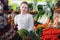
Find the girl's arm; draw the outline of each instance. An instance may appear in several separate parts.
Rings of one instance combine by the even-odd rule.
[[[30,16],[29,21],[29,27],[28,31],[33,31],[34,29],[33,30],[34,26],[33,16]]]
[[[17,21],[17,17],[15,15],[14,22],[14,28],[17,32],[18,28],[17,25],[18,27]]]
[[[15,15],[14,20],[14,24],[17,24],[17,19],[16,21],[17,17]]]

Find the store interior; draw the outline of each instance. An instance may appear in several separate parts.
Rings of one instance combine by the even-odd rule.
[[[7,18],[7,22],[12,26],[13,29],[18,33],[19,37],[21,37],[21,39],[17,39],[17,40],[21,40],[22,39],[22,40],[60,40],[60,0],[0,0],[0,10],[2,10],[2,13],[4,13]],[[17,25],[15,25],[15,23],[14,23],[14,18],[16,15],[19,15],[22,12],[20,11],[20,4],[21,4],[21,2],[26,1],[28,3],[28,7],[29,7],[29,12],[31,15],[33,15],[34,29],[33,29],[34,31],[28,31],[24,29],[18,30],[18,28]],[[4,39],[1,39],[1,40],[4,40]],[[5,39],[5,40],[8,40],[8,39]],[[13,40],[15,40],[14,38]],[[1,12],[0,13],[1,13]],[[24,19],[24,18],[23,18]],[[1,33],[1,32],[0,33]],[[1,34],[0,34],[1,35]]]

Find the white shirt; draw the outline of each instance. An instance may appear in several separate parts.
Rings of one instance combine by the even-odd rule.
[[[23,29],[29,30],[27,31],[33,30],[34,25],[33,20],[33,18],[31,14],[20,14],[16,16],[15,16],[14,20],[15,24],[18,24],[18,30]]]

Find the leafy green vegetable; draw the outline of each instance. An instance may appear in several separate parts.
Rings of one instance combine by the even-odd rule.
[[[23,29],[17,31],[20,37],[24,40],[29,34],[29,32],[27,30]]]
[[[33,39],[31,40],[36,40],[37,36],[36,36],[35,32],[31,31],[29,33],[31,38]]]
[[[44,29],[41,27],[37,29],[36,32],[37,35],[42,35],[42,30]]]
[[[44,10],[41,10],[41,12],[40,10],[34,18],[34,20],[38,20],[39,16],[41,18],[44,13]]]
[[[47,0],[47,5],[50,9],[52,14],[50,17],[50,18],[52,21],[53,23],[53,16],[55,5],[56,7],[57,0],[54,0],[54,4],[52,1],[53,0],[49,0],[48,2]]]

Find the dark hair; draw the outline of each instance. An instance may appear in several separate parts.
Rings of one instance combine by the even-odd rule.
[[[23,4],[27,4],[28,7],[28,3],[25,1],[24,1],[19,5],[21,6]]]

